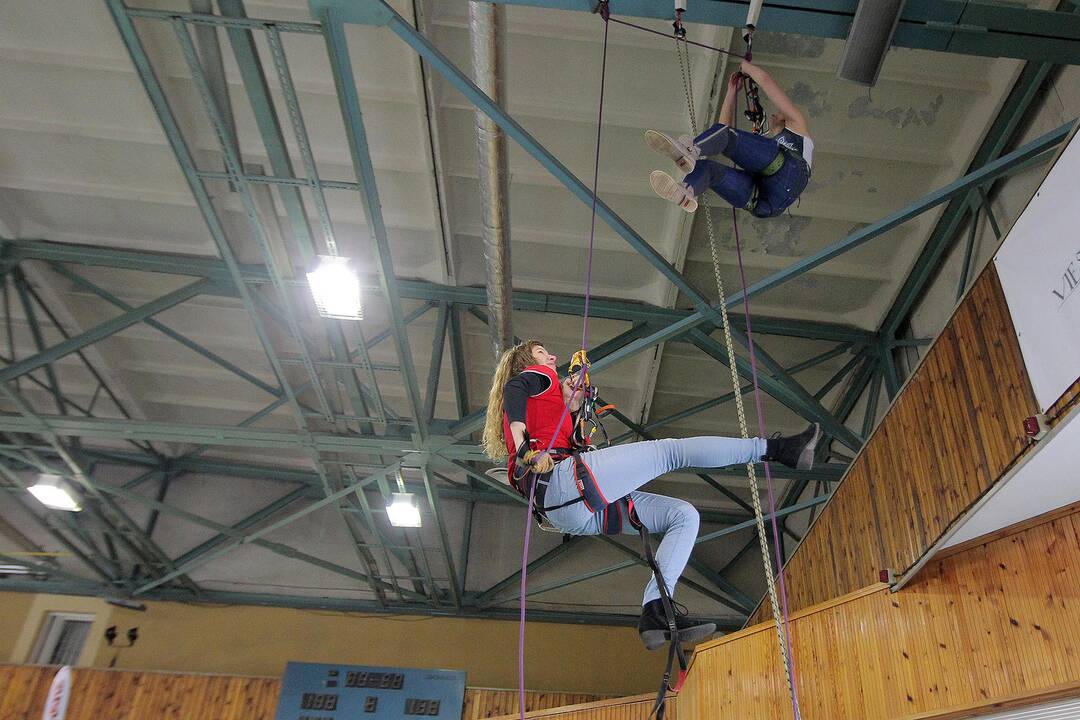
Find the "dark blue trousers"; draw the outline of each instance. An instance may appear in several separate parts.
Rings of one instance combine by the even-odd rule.
[[[778,216],[797,199],[808,183],[810,170],[804,159],[782,147],[773,139],[717,123],[696,138],[695,143],[701,150],[701,157],[683,181],[699,196],[710,188],[734,207],[749,209],[755,216],[764,218]],[[775,173],[766,176],[761,174],[780,154],[784,162]],[[716,155],[722,155],[734,161],[738,167],[730,167],[709,159]]]

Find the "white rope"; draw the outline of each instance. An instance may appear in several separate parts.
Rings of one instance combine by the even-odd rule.
[[[786,640],[770,555],[766,528],[754,464],[748,462],[747,470],[759,544],[781,659],[796,717],[798,713],[794,706],[794,687],[791,673],[790,652]],[[731,377],[732,387],[736,389],[735,398],[741,437],[748,440],[749,435],[742,395],[738,390],[741,384],[738,373],[721,274],[718,247],[709,203],[704,192],[698,200],[704,211],[716,284],[726,350]],[[684,43],[676,38],[676,51],[680,65],[692,132],[696,137],[698,130],[693,99],[693,91],[689,52]]]

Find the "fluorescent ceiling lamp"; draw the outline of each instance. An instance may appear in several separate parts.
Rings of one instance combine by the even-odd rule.
[[[27,567],[22,565],[0,564],[0,575],[27,575],[31,573],[31,570]]]
[[[35,485],[27,489],[37,500],[50,509],[78,512],[82,509],[63,485],[62,477],[55,475],[42,474]]]
[[[363,318],[359,279],[348,258],[337,256],[319,256],[317,268],[307,274],[314,301],[320,314],[325,317],[341,319],[351,319],[358,320]]]
[[[416,528],[421,527],[421,519],[415,496],[411,493],[393,493],[391,502],[386,508],[390,524],[396,527],[407,527]]]

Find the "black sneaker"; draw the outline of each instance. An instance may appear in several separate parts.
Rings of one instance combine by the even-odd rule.
[[[643,607],[638,629],[642,640],[648,650],[655,650],[671,640],[668,623],[663,608],[662,600],[657,599],[649,602]],[[676,624],[680,641],[690,643],[701,641],[707,638],[716,632],[716,625],[712,623],[695,624],[685,618],[686,612],[679,607],[675,606]]]
[[[778,462],[788,467],[801,470],[809,470],[813,466],[815,450],[822,434],[819,423],[812,423],[807,429],[798,435],[772,438],[767,440],[767,452],[761,459],[772,462]]]

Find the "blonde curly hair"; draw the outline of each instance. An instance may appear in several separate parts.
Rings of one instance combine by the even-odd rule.
[[[526,367],[536,363],[532,353],[534,348],[543,344],[537,340],[526,340],[503,352],[497,364],[489,393],[485,423],[482,440],[482,448],[489,458],[497,462],[507,458],[503,428],[503,393],[506,383]]]

